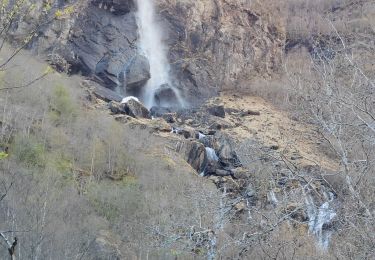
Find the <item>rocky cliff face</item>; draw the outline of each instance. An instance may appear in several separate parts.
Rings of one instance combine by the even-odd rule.
[[[215,0],[193,1],[182,1],[160,0],[159,4],[162,16],[168,20],[170,53],[170,59],[178,76],[191,95],[198,93],[208,96],[220,90],[234,88],[242,81],[247,81],[259,76],[270,75],[280,68],[285,35],[282,22],[268,19],[267,14],[260,6],[253,6],[250,1],[237,0],[233,1]]]
[[[187,0],[181,1],[157,0],[157,7],[166,32],[169,51],[169,57],[175,82],[192,105],[207,97],[214,95],[220,90],[234,88],[242,82],[258,76],[268,76],[280,68],[285,37],[282,22],[269,19],[269,15],[259,6],[253,6],[247,1],[204,0],[198,1]],[[136,6],[133,0],[92,0],[78,3],[74,1],[66,2],[57,1],[52,7],[51,16],[56,16],[54,22],[40,28],[38,37],[33,44],[34,50],[46,57],[61,70],[69,69],[71,73],[81,73],[94,78],[104,86],[120,91],[128,82],[132,82],[132,87],[144,84],[149,78],[147,61],[137,55],[138,30],[135,16]],[[28,27],[18,27],[16,34],[21,35]],[[130,71],[137,71],[137,77],[129,79]],[[80,10],[78,13],[69,11],[69,7]]]

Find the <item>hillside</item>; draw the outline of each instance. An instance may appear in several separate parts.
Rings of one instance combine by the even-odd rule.
[[[375,4],[368,0],[322,1],[245,1],[205,0],[199,1],[143,0],[27,1],[0,2],[0,227],[1,259],[368,259],[374,258],[374,166],[375,100],[372,94],[375,84],[374,62]]]

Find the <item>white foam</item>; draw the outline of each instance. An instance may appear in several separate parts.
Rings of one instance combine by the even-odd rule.
[[[198,139],[201,140],[205,138],[207,136],[205,135],[200,132],[198,132]]]
[[[215,150],[209,147],[204,148],[206,149],[207,159],[210,161],[218,161],[219,159],[217,155],[216,154]]]
[[[127,103],[127,102],[131,100],[136,100],[134,101],[140,102],[138,98],[133,96],[130,96],[123,98],[121,102],[121,104]]]
[[[329,225],[336,216],[336,213],[328,201],[324,203],[319,207],[315,206],[315,205],[311,196],[306,197],[307,212],[309,219],[309,232],[315,235],[318,241],[318,245],[324,250],[328,248],[332,231],[323,229],[323,225]]]

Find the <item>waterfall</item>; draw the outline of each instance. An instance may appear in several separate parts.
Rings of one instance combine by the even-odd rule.
[[[137,0],[137,5],[138,9],[137,14],[137,22],[139,30],[139,38],[140,36],[139,45],[140,51],[148,60],[150,64],[150,71],[151,77],[148,81],[143,91],[143,101],[148,109],[155,105],[155,93],[161,86],[167,84],[173,89],[178,100],[177,101],[181,100],[178,91],[173,86],[170,77],[170,66],[167,57],[168,50],[163,41],[163,32],[161,26],[157,20],[155,7],[153,1],[155,0]]]
[[[209,147],[204,148],[206,149],[207,159],[210,161],[218,161],[219,159],[214,149],[213,149]]]
[[[306,199],[307,212],[309,219],[309,232],[315,235],[318,241],[318,245],[324,250],[328,248],[332,231],[324,228],[325,225],[329,225],[336,216],[336,213],[329,203],[333,201],[333,196],[330,196],[331,198],[320,206],[316,206],[310,194]]]

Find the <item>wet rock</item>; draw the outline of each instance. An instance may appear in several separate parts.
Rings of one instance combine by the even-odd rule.
[[[151,117],[150,111],[145,107],[144,108],[143,104],[133,99],[130,99],[128,102],[121,104],[122,108],[122,111],[126,114],[131,116],[135,118],[146,118],[150,119]]]
[[[175,90],[167,84],[163,84],[163,85],[159,87],[157,91],[155,93],[155,101],[158,106],[171,107],[177,107],[179,104],[177,96]]]
[[[199,142],[203,143],[206,147],[214,147],[216,141],[214,136],[206,135],[203,137],[201,136],[199,139],[199,135],[198,133]]]
[[[207,108],[207,112],[212,115],[215,116],[223,118],[225,118],[225,113],[224,106],[222,105],[211,105]]]
[[[66,44],[62,45],[59,35],[53,36],[57,38],[49,41],[55,40],[55,51],[65,58],[70,65],[71,73],[80,73],[85,76],[91,76],[96,78],[101,85],[109,88],[114,89],[121,85],[125,71],[134,57],[138,57],[135,43],[137,38],[137,26],[135,17],[133,12],[126,12],[129,6],[126,0],[99,0],[92,4],[88,5],[85,9],[82,15],[72,21],[72,26],[68,30],[69,39],[67,39]],[[41,49],[48,51],[47,46],[37,46]],[[98,8],[102,2],[107,2],[107,9],[105,9],[103,4]],[[123,15],[114,15],[116,14],[125,14]]]
[[[206,153],[204,145],[196,141],[188,140],[184,140],[186,141],[179,142],[176,148],[176,152],[180,153],[187,162],[196,170],[200,173],[205,169],[206,163]]]
[[[136,94],[140,93],[141,89],[151,77],[150,72],[150,67],[149,62],[147,58],[141,55],[137,54],[131,61],[125,72],[125,80],[126,90],[130,92],[131,93]]]

